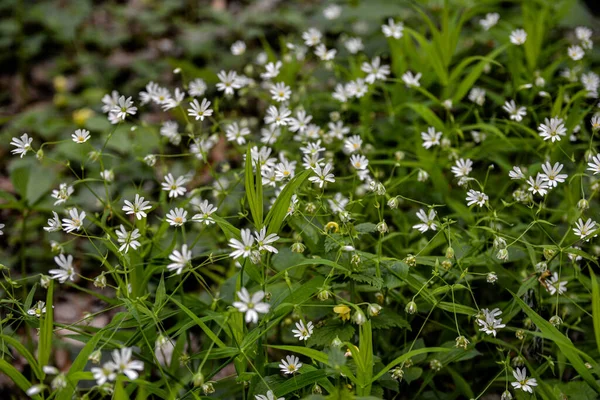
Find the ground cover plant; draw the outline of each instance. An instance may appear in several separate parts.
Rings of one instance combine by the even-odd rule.
[[[600,285],[598,277],[600,80],[592,26],[564,16],[582,15],[583,6],[575,1],[314,3],[316,4],[223,6],[205,12],[203,23],[232,30],[204,49],[210,56],[201,65],[188,31],[194,22],[183,13],[184,2],[164,4],[135,16],[146,35],[175,35],[184,46],[152,65],[137,66],[125,74],[107,69],[112,85],[98,87],[102,70],[80,73],[88,61],[120,41],[94,48],[84,6],[74,7],[72,24],[60,28],[50,23],[61,11],[35,8],[28,17],[31,24],[47,12],[49,22],[57,37],[44,44],[74,41],[78,60],[52,77],[51,103],[5,117],[0,153],[6,174],[0,190],[0,360],[2,398],[71,399],[595,399],[600,394]],[[264,15],[272,6],[282,18],[276,25]],[[177,27],[159,24],[166,15],[181,23]],[[32,46],[30,53],[19,53],[22,60],[44,53]]]

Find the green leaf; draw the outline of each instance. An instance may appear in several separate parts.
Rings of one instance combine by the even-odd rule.
[[[395,359],[380,371],[375,376],[372,380],[373,383],[378,380],[382,376],[394,367],[399,364],[408,359],[421,354],[432,353],[448,352],[452,350],[452,349],[440,347],[427,347],[410,351],[400,356]]]
[[[318,350],[300,346],[278,345],[266,345],[269,347],[275,349],[291,352],[303,355],[310,358],[315,361],[323,363],[327,365],[328,363],[328,355],[323,352]]]
[[[302,373],[296,376],[292,379],[289,379],[282,383],[276,385],[272,387],[273,392],[277,394],[277,396],[284,396],[290,393],[308,386],[311,385],[327,376],[326,372],[323,370],[315,370]]]
[[[257,229],[261,229],[263,222],[263,208],[262,185],[261,181],[260,165],[256,164],[256,174],[254,173],[253,169],[251,153],[251,147],[250,143],[247,147],[245,166],[245,182],[244,180],[246,195],[252,216],[254,224]],[[254,176],[256,175],[256,183]]]
[[[33,371],[38,380],[43,380],[44,374],[40,366],[33,355],[17,340],[9,336],[0,333],[0,339],[5,342],[9,345],[13,347],[16,351],[28,361],[29,365]]]
[[[204,332],[218,347],[225,348],[227,347],[210,329],[199,317],[189,309],[179,302],[173,298],[170,299],[174,303],[190,317]]]
[[[311,173],[311,170],[305,170],[298,174],[288,182],[278,197],[266,216],[265,223],[268,227],[268,233],[278,233],[288,212],[292,196],[294,195],[298,188],[308,178]]]
[[[25,392],[33,385],[14,367],[5,360],[0,358],[0,371],[10,378],[19,388]],[[41,397],[38,395],[31,397],[35,399],[39,399]]]
[[[592,286],[592,305],[593,325],[594,333],[598,349],[600,352],[600,286],[597,278],[591,266],[590,267],[590,274]]]
[[[43,366],[48,365],[52,349],[53,327],[54,322],[53,319],[53,290],[54,282],[52,279],[47,290],[46,303],[46,313],[41,317],[38,353],[38,358],[39,364]]]

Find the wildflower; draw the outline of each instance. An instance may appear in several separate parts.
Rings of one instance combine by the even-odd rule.
[[[440,132],[436,132],[435,128],[433,127],[429,127],[427,131],[428,132],[421,132],[421,137],[423,141],[423,147],[427,149],[431,148],[432,146],[439,145],[440,143],[440,138],[442,137],[442,133]]]
[[[419,219],[422,223],[414,225],[412,229],[418,229],[422,233],[426,232],[430,229],[434,231],[437,229],[437,225],[435,224],[436,212],[434,209],[430,209],[427,215],[424,210],[420,209],[416,214]]]
[[[126,231],[122,223],[120,226],[120,230],[116,230],[116,234],[117,236],[118,242],[122,244],[118,251],[127,253],[130,247],[135,250],[141,245],[139,241],[135,240],[141,236],[137,228],[130,232]]]
[[[575,46],[570,46],[567,51],[568,56],[573,60],[576,61],[581,60],[584,56],[585,54],[582,48],[578,45],[573,45]]]
[[[125,98],[125,96],[120,96],[117,103],[110,111],[111,115],[112,113],[116,119],[121,120],[125,120],[128,115],[135,115],[137,111],[137,107],[133,106],[133,102],[131,97]]]
[[[289,118],[289,125],[288,129],[292,132],[297,132],[304,133],[313,117],[307,114],[305,110],[299,110],[296,115],[296,118],[292,117]]]
[[[252,232],[248,229],[241,229],[241,236],[242,242],[232,237],[229,241],[229,246],[235,250],[230,253],[230,257],[236,259],[240,257],[247,258],[250,256],[252,251],[254,247],[254,237],[252,236]]]
[[[385,80],[390,73],[390,67],[387,65],[381,65],[381,61],[379,56],[376,56],[370,63],[364,62],[361,67],[362,71],[368,74],[365,79],[366,83],[373,84],[377,80]]]
[[[57,375],[51,382],[51,387],[55,390],[59,390],[64,389],[67,385],[67,381],[65,375],[59,371],[56,367],[47,365],[42,367],[43,372],[48,375]]]
[[[168,221],[171,226],[182,226],[186,221],[187,223],[187,214],[189,213],[182,208],[176,208],[171,210],[170,210],[166,217],[167,223]]]
[[[330,137],[335,138],[341,140],[350,132],[350,128],[349,127],[345,127],[342,121],[337,121],[336,123],[332,122],[331,121],[328,125],[329,129],[328,134]]]
[[[431,369],[435,372],[436,372],[440,371],[443,366],[441,362],[439,360],[435,359],[434,359],[430,361],[429,365]]]
[[[184,195],[187,190],[183,185],[186,183],[186,178],[183,176],[178,177],[176,180],[170,172],[165,178],[165,182],[161,182],[162,189],[169,192],[169,197],[176,197]]]
[[[314,52],[317,57],[324,61],[329,61],[334,59],[337,52],[337,50],[336,49],[332,49],[328,50],[324,44],[319,44],[316,48]]]
[[[118,100],[120,96],[118,92],[119,91],[113,90],[109,96],[109,94],[105,94],[101,100],[104,105],[102,107],[102,112],[104,113],[108,113],[118,104]]]
[[[173,121],[167,121],[161,126],[160,133],[161,135],[167,137],[171,143],[178,146],[181,140],[181,136],[178,132],[178,124]]]
[[[16,147],[15,149],[11,150],[11,153],[16,154],[20,154],[21,159],[28,151],[33,150],[31,144],[33,142],[33,138],[30,138],[26,132],[19,138],[13,137],[10,144]]]
[[[515,102],[514,100],[510,100],[505,102],[502,108],[509,114],[511,120],[518,121],[516,122],[521,122],[524,116],[526,116],[526,108],[524,107],[517,107]]]
[[[550,186],[545,179],[543,175],[538,173],[534,181],[533,177],[530,176],[527,182],[529,186],[528,190],[534,194],[538,194],[542,196],[546,195]]]
[[[558,183],[563,183],[568,176],[567,174],[559,174],[563,167],[563,164],[556,162],[553,167],[549,162],[544,163],[546,164],[542,164],[542,168],[545,174],[541,174],[542,178],[547,182],[550,188],[556,187]]]
[[[283,65],[281,61],[277,61],[276,63],[270,62],[264,66],[266,71],[260,75],[263,79],[267,80],[276,78],[279,74],[282,66]]]
[[[465,160],[461,158],[461,159],[457,160],[455,166],[451,167],[452,172],[457,178],[464,177],[468,176],[472,169],[473,162],[469,159]]]
[[[596,230],[596,222],[590,218],[584,223],[582,218],[578,218],[580,219],[576,222],[576,228],[573,228],[574,233],[582,239],[588,240],[592,237],[588,237]],[[598,235],[594,235],[595,238]]]
[[[72,133],[72,138],[75,143],[83,143],[90,139],[90,133],[88,130],[82,129],[77,129],[73,135]]]
[[[213,110],[209,108],[212,102],[204,98],[200,104],[196,98],[188,105],[192,108],[187,109],[189,116],[194,117],[197,121],[199,118],[202,122],[205,117],[212,116]]]
[[[204,223],[207,226],[215,223],[214,219],[210,216],[217,211],[217,207],[209,203],[207,199],[202,202],[198,204],[199,210],[200,208],[200,213],[196,214],[192,217],[192,221]]]
[[[567,290],[566,286],[568,282],[569,281],[560,281],[559,283],[559,278],[557,273],[555,271],[553,274],[546,282],[547,283],[546,288],[550,295],[554,295],[557,291],[559,295],[560,295],[564,294]]]
[[[406,87],[419,87],[420,85],[420,79],[422,75],[421,73],[417,73],[415,76],[411,71],[407,71],[402,75],[401,80],[405,83]]]
[[[281,360],[281,364],[279,364],[279,366],[284,374],[293,374],[299,370],[302,366],[303,365],[300,361],[298,357],[290,355],[288,355],[285,360],[283,359]]]
[[[271,306],[267,303],[261,301],[266,296],[262,289],[251,295],[246,288],[240,288],[242,289],[236,293],[240,301],[233,302],[233,306],[237,308],[239,312],[245,313],[245,323],[258,323],[258,313],[267,314]]]
[[[281,102],[287,101],[290,97],[292,92],[289,86],[287,86],[283,81],[271,86],[270,92],[274,101]]]
[[[259,250],[264,250],[273,253],[278,253],[278,250],[270,244],[278,240],[280,238],[274,232],[266,236],[266,227],[264,227],[258,232],[254,233],[257,245]]]
[[[239,81],[238,74],[234,71],[230,71],[226,72],[222,69],[217,76],[220,82],[216,84],[217,90],[224,91],[225,95],[233,95],[235,89],[240,89],[242,86]]]
[[[364,170],[368,167],[369,161],[365,156],[361,155],[355,155],[357,154],[350,156],[350,162],[353,167],[358,170]]]
[[[166,266],[169,271],[175,270],[178,275],[182,272],[185,267],[189,264],[192,258],[192,254],[191,250],[188,250],[188,246],[184,244],[180,251],[175,248],[169,257],[169,259],[174,262]]]
[[[70,233],[75,230],[79,231],[83,224],[83,220],[86,218],[86,214],[83,210],[80,214],[75,207],[69,210],[69,214],[70,218],[62,219],[63,224],[63,228],[65,232]]]
[[[121,208],[127,215],[134,214],[137,219],[140,220],[147,217],[146,211],[152,208],[149,201],[145,201],[144,197],[142,197],[138,194],[136,194],[133,203],[127,200],[124,200],[125,205]]]
[[[497,307],[491,311],[487,309],[483,309],[482,312],[483,315],[477,318],[476,322],[480,326],[480,330],[488,334],[493,334],[495,338],[498,329],[503,328],[507,325],[502,324],[502,318],[495,318],[503,313]]]
[[[553,142],[561,140],[561,136],[565,136],[567,130],[565,127],[561,118],[554,117],[550,119],[545,118],[544,124],[540,124],[538,128],[539,133],[541,137],[545,140],[551,139]]]
[[[119,350],[113,350],[112,354],[113,360],[106,363],[105,366],[107,369],[112,370],[116,373],[121,373],[126,375],[130,380],[134,380],[138,378],[139,374],[137,371],[143,371],[144,367],[143,362],[136,360],[132,360],[132,348],[123,348]]]
[[[402,367],[394,367],[390,372],[392,379],[399,381],[399,382],[402,381],[402,380],[404,376],[404,371]]]
[[[487,31],[498,23],[500,16],[498,13],[488,13],[485,18],[480,20],[479,23],[485,31]]]
[[[588,166],[587,170],[591,171],[595,175],[599,173],[600,173],[600,154],[597,155],[592,157],[591,158],[591,162],[588,162]]]
[[[313,27],[311,27],[306,31],[302,33],[302,39],[304,40],[305,44],[305,45],[310,47],[315,46],[321,42],[322,34],[319,30]]]
[[[114,181],[114,172],[115,171],[106,169],[106,170],[100,172],[100,177],[104,179],[105,181],[110,182]]]
[[[270,391],[267,391],[266,395],[255,395],[255,400],[285,400],[285,398],[283,397],[277,398],[273,391],[272,390],[268,390]]]
[[[333,311],[338,314],[342,320],[343,321],[349,320],[350,318],[350,309],[348,306],[341,304],[343,305],[338,305],[333,308]]]
[[[494,284],[498,279],[498,277],[496,273],[494,272],[489,272],[486,277],[486,281],[491,284]]]
[[[44,314],[46,313],[46,306],[44,301],[38,301],[32,308],[27,311],[27,314],[39,318]]]
[[[265,144],[271,145],[274,144],[281,135],[281,132],[280,127],[279,129],[277,125],[270,125],[265,128],[261,128],[261,142]]]
[[[512,31],[509,38],[511,43],[515,45],[520,45],[524,44],[527,38],[527,33],[522,29],[519,29]]]
[[[295,324],[297,329],[291,331],[294,333],[294,337],[297,337],[300,341],[305,340],[307,340],[312,335],[314,328],[313,323],[309,321],[305,326],[304,321],[300,321]]]
[[[470,91],[468,95],[468,99],[476,104],[482,107],[485,101],[486,92],[484,89],[477,87],[473,87]]]
[[[246,45],[243,41],[239,40],[240,41],[237,41],[232,44],[230,49],[232,54],[237,56],[242,54],[245,53],[246,49]]]
[[[527,369],[523,368],[521,369],[517,368],[513,373],[513,375],[517,382],[510,382],[514,389],[520,389],[526,392],[533,393],[532,387],[537,385],[536,379],[532,378],[527,378]]]
[[[467,206],[472,206],[470,205],[476,204],[480,207],[483,207],[485,203],[489,200],[489,198],[485,193],[471,189],[467,192]]]
[[[360,98],[364,96],[368,91],[368,87],[363,79],[359,78],[354,81],[349,82],[346,86],[345,90],[349,97],[353,97]]]
[[[509,173],[509,177],[513,180],[521,179],[525,179],[525,176],[520,167],[516,166],[513,166],[513,168]]]
[[[330,5],[326,7],[323,11],[323,15],[326,19],[331,20],[337,19],[341,14],[343,8],[336,4],[330,4]]]
[[[360,51],[364,50],[364,45],[361,38],[355,37],[351,37],[353,38],[349,38],[344,41],[344,45],[348,51],[352,54],[356,54]]]
[[[318,183],[320,188],[323,188],[323,185],[327,182],[335,183],[334,174],[329,172],[332,170],[332,165],[328,163],[323,168],[318,164],[312,169],[316,176],[312,176],[307,179],[314,183]]]
[[[347,102],[348,98],[352,96],[351,95],[346,88],[346,86],[342,84],[337,84],[335,87],[333,94],[332,92],[332,97],[336,100],[337,100],[343,103]]]
[[[549,322],[555,327],[556,327],[560,326],[563,322],[562,318],[556,314],[549,319]]]
[[[163,110],[163,111],[167,111],[171,109],[173,109],[180,106],[181,102],[184,100],[185,96],[185,92],[183,91],[179,88],[175,88],[174,94],[172,97],[170,96],[164,101],[162,102],[161,106]]]
[[[207,87],[205,81],[199,78],[197,78],[189,82],[188,92],[190,96],[194,97],[198,97],[203,96],[206,91]]]
[[[48,271],[52,279],[57,279],[61,284],[69,280],[73,281],[75,276],[75,270],[72,265],[73,259],[73,255],[67,255],[61,254],[58,256],[54,257],[54,260],[61,269],[52,269]]]
[[[74,192],[74,191],[73,187],[68,185],[65,183],[61,183],[58,190],[53,190],[51,196],[56,199],[57,199],[54,203],[54,205],[57,205],[65,203],[70,197]]]
[[[403,36],[403,32],[404,28],[402,21],[396,24],[392,18],[388,18],[388,24],[386,25],[382,25],[382,30],[383,34],[387,37],[391,37],[395,39],[399,39]]]
[[[266,115],[264,119],[265,123],[269,125],[273,124],[277,126],[284,126],[288,125],[289,121],[289,116],[291,115],[291,111],[287,107],[283,106],[279,107],[279,109],[274,106],[270,106],[267,110]]]
[[[410,301],[406,306],[405,308],[405,312],[412,315],[416,313],[417,311],[417,306],[415,302],[414,301]]]
[[[355,324],[360,325],[364,324],[366,321],[366,317],[364,313],[359,309],[354,313],[353,317],[352,315],[352,320]]]

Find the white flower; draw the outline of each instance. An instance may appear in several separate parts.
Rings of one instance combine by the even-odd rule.
[[[520,389],[526,392],[533,393],[532,387],[537,385],[536,379],[532,378],[527,378],[527,369],[523,368],[521,369],[517,368],[513,373],[513,375],[517,382],[510,382],[514,389]]]
[[[568,281],[560,281],[559,283],[559,278],[557,273],[555,271],[552,276],[548,279],[546,281],[547,285],[546,286],[547,291],[552,295],[554,295],[557,291],[559,295],[560,295],[564,294],[567,290],[567,285]]]
[[[229,246],[235,250],[230,253],[230,257],[236,259],[240,257],[246,258],[250,257],[251,254],[254,249],[254,237],[252,236],[252,232],[248,229],[241,229],[241,241],[234,238],[229,239]]]
[[[520,167],[516,166],[513,166],[513,168],[509,173],[509,177],[513,180],[521,179],[525,179],[525,176]]]
[[[322,37],[322,33],[317,29],[312,27],[306,31],[302,33],[302,38],[304,41],[306,46],[312,47],[320,43]]]
[[[295,175],[296,161],[291,162],[283,158],[282,162],[278,163],[275,167],[275,177],[277,181],[280,181],[293,178]]]
[[[263,227],[261,230],[254,233],[256,240],[257,245],[259,250],[265,250],[272,253],[278,253],[277,249],[269,244],[276,242],[280,238],[274,232],[266,236],[266,227]]]
[[[32,308],[27,311],[27,314],[39,318],[44,314],[46,313],[46,306],[44,301],[38,301]]]
[[[53,213],[54,217],[47,220],[48,225],[49,226],[42,228],[48,232],[54,232],[58,231],[62,229],[62,225],[60,221],[59,217],[57,213],[53,211]],[[0,228],[4,227],[4,225],[3,224]]]
[[[279,107],[279,109],[271,105],[267,110],[267,114],[264,119],[265,123],[269,125],[274,124],[278,126],[285,126],[288,124],[290,115],[291,115],[291,111],[287,107],[283,106]]]
[[[203,121],[205,117],[212,116],[213,110],[209,108],[211,104],[205,97],[199,105],[197,98],[195,99],[189,104],[191,108],[188,109],[188,115],[195,118],[195,120],[199,120]]]
[[[542,168],[545,173],[540,175],[547,181],[550,188],[556,187],[558,183],[563,183],[568,176],[567,174],[559,174],[564,165],[557,162],[552,166],[549,161],[544,164],[542,164]]]
[[[62,219],[63,224],[63,228],[65,232],[69,233],[75,230],[79,231],[83,224],[83,221],[87,214],[83,211],[79,214],[76,208],[74,208],[69,210],[69,214],[70,218]]]
[[[160,129],[160,134],[168,138],[171,143],[178,146],[181,140],[181,136],[178,131],[178,126],[177,122],[173,121],[165,121]]]
[[[125,98],[125,96],[120,96],[117,103],[109,112],[114,115],[116,119],[121,120],[125,120],[128,115],[135,115],[137,111],[137,108],[133,106],[133,102],[131,97]]]
[[[479,22],[482,27],[485,31],[487,31],[498,23],[500,16],[498,13],[487,13],[485,19],[481,19]]]
[[[396,24],[392,18],[388,18],[388,24],[386,25],[382,25],[382,30],[383,34],[387,37],[391,37],[395,39],[400,39],[403,35],[403,31],[404,27],[402,22],[400,22]]]
[[[365,156],[357,154],[355,154],[350,157],[350,162],[353,167],[358,170],[364,170],[368,167],[369,161]]]
[[[472,206],[470,205],[476,204],[480,207],[483,207],[485,203],[489,200],[488,196],[485,193],[471,189],[470,189],[467,194],[467,206]]]
[[[188,250],[188,245],[184,244],[180,251],[176,249],[170,254],[169,259],[174,262],[166,266],[169,271],[175,270],[178,275],[182,273],[183,269],[189,264],[192,258],[192,254],[191,250]]]
[[[551,139],[553,142],[561,140],[561,136],[565,136],[567,130],[565,127],[561,118],[554,117],[550,119],[545,118],[544,124],[540,124],[538,128],[539,133],[541,137],[545,140]]]
[[[237,308],[239,312],[245,313],[245,323],[254,323],[258,322],[258,313],[267,314],[271,306],[267,303],[261,301],[266,296],[262,289],[251,295],[246,288],[240,288],[242,289],[236,293],[240,301],[233,302],[233,306]]]
[[[333,98],[343,103],[347,102],[348,98],[351,97],[350,93],[346,90],[346,86],[342,84],[337,84],[332,95]]]
[[[473,162],[469,159],[465,160],[461,158],[461,159],[457,160],[455,164],[456,165],[450,168],[452,172],[457,178],[464,177],[468,176],[472,169]]]
[[[344,211],[346,206],[349,202],[350,201],[341,194],[339,192],[334,195],[333,199],[327,199],[328,202],[332,212],[337,214]]]
[[[127,215],[134,214],[138,220],[148,217],[145,211],[152,208],[149,201],[144,201],[144,197],[142,197],[138,194],[136,194],[133,203],[127,200],[124,200],[125,205],[121,208]]]
[[[236,56],[241,55],[246,52],[246,44],[242,41],[241,40],[234,42],[231,46],[231,53]]]
[[[348,51],[352,54],[356,54],[364,49],[364,45],[361,38],[355,37],[351,37],[344,41],[344,45]]]
[[[185,92],[183,91],[179,88],[175,88],[174,94],[173,96],[169,96],[166,100],[163,101],[161,106],[164,112],[174,108],[178,107],[184,99],[185,97]]]
[[[77,129],[73,135],[72,133],[72,138],[75,143],[83,143],[90,139],[90,133],[88,130],[82,129]]]
[[[272,390],[268,390],[270,391],[267,391],[266,395],[255,395],[255,400],[285,400],[285,398],[283,397],[277,398],[273,391]]]
[[[300,361],[298,357],[290,355],[288,355],[285,360],[283,359],[281,360],[281,364],[279,364],[279,366],[281,370],[284,374],[293,374],[299,370],[302,366],[303,365]]]
[[[591,29],[584,26],[580,26],[575,28],[575,34],[578,40],[585,42],[590,41],[593,33]]]
[[[361,67],[362,71],[368,74],[365,79],[366,83],[373,84],[377,80],[385,80],[390,73],[390,67],[387,65],[380,65],[381,61],[379,56],[376,56],[370,63],[364,62]]]
[[[354,81],[351,81],[346,85],[345,90],[348,96],[351,97],[361,98],[366,94],[368,90],[368,86],[366,85],[364,79],[359,78]]]
[[[170,210],[166,217],[167,223],[168,221],[171,226],[182,226],[186,221],[187,223],[187,218],[186,218],[188,213],[182,208],[176,208],[171,210]]]
[[[72,265],[73,259],[73,255],[67,255],[61,254],[53,258],[60,269],[52,269],[48,271],[52,279],[57,279],[61,284],[68,280],[73,281],[75,276],[75,270]]]
[[[139,241],[135,240],[141,236],[137,228],[130,232],[126,231],[122,223],[120,226],[120,230],[116,230],[117,240],[121,245],[118,251],[127,253],[130,247],[135,250],[141,245]]]
[[[261,128],[261,141],[262,143],[271,145],[275,143],[276,143],[277,139],[281,136],[281,132],[280,127],[279,129],[277,125],[269,125],[265,128]]]
[[[528,186],[528,191],[530,191],[534,194],[538,194],[542,196],[546,195],[550,186],[545,179],[543,175],[538,173],[535,179],[535,181],[531,175],[527,181]]]
[[[319,44],[316,48],[314,52],[317,57],[324,61],[329,61],[334,59],[337,52],[337,50],[336,49],[332,49],[328,50],[324,44]]]
[[[240,128],[237,122],[234,122],[226,126],[226,137],[228,141],[233,142],[235,141],[238,145],[242,145],[246,143],[245,135],[246,136],[250,134],[249,128],[245,127]]]
[[[431,148],[432,146],[439,145],[440,143],[440,138],[442,137],[442,133],[440,132],[436,132],[436,129],[433,127],[429,127],[427,132],[421,132],[421,136],[423,141],[423,147],[427,149]]]
[[[96,382],[99,386],[104,384],[107,382],[116,380],[116,375],[115,371],[111,368],[107,367],[108,363],[101,367],[94,367],[90,369]]]
[[[422,75],[421,73],[417,73],[415,76],[411,71],[407,71],[401,76],[402,80],[408,88],[409,87],[418,87],[420,86],[420,82],[419,82]]]
[[[600,154],[597,155],[592,157],[591,158],[591,162],[588,162],[588,166],[587,170],[591,171],[595,175],[599,173],[600,173]]]
[[[114,181],[114,171],[112,170],[105,169],[105,170],[100,172],[100,177],[105,180],[105,181],[110,182]]]
[[[515,45],[520,45],[524,44],[527,38],[527,33],[522,29],[518,29],[513,31],[512,31],[509,38],[510,38],[510,42]]]
[[[354,135],[345,140],[344,145],[344,149],[349,153],[353,153],[360,150],[363,142],[360,136],[356,135]]]
[[[74,192],[73,186],[69,186],[65,183],[61,183],[58,190],[53,190],[51,196],[56,199],[57,199],[54,203],[54,205],[57,205],[65,203],[70,197]]]
[[[29,137],[27,133],[25,133],[19,138],[13,137],[9,144],[17,147],[10,152],[16,154],[20,154],[21,159],[28,151],[33,150],[31,146],[33,139]]]
[[[572,60],[576,61],[581,60],[584,56],[585,54],[582,48],[578,45],[573,45],[575,46],[570,46],[567,51],[568,55]]]
[[[582,218],[578,218],[580,219],[576,222],[576,228],[573,228],[574,233],[582,239],[589,241],[590,237],[589,237],[596,229],[596,222],[590,218],[584,223]],[[598,235],[594,235],[595,238]]]
[[[312,176],[307,179],[314,183],[318,183],[321,189],[325,183],[328,182],[335,183],[334,174],[329,172],[333,169],[331,164],[327,163],[323,168],[318,164],[312,169],[316,176]]]
[[[274,101],[281,102],[287,101],[290,97],[292,92],[289,86],[287,86],[284,82],[280,82],[270,87],[270,92]]]
[[[497,308],[490,311],[486,309],[481,310],[484,316],[477,318],[476,322],[480,326],[480,330],[488,334],[493,334],[495,338],[498,329],[504,328],[506,325],[502,323],[502,318],[497,319],[495,318],[503,313]]]
[[[292,132],[297,132],[304,133],[310,123],[312,116],[307,114],[305,110],[299,110],[296,115],[296,118],[292,117],[288,118],[289,125],[288,129]]]
[[[342,10],[342,9],[339,5],[335,4],[330,4],[330,5],[326,7],[323,11],[323,15],[326,19],[331,20],[337,19],[341,14]]]
[[[195,78],[197,79],[192,80],[189,84],[188,92],[190,96],[197,97],[203,96],[206,91],[207,87],[205,81],[199,78]]]
[[[480,106],[484,105],[485,100],[486,92],[484,89],[477,87],[473,87],[470,91],[468,97],[469,100],[475,103]]]
[[[291,331],[294,333],[294,337],[297,337],[300,341],[304,340],[305,341],[312,335],[314,327],[312,322],[309,321],[305,326],[304,322],[301,320],[295,324],[297,329]]]
[[[113,350],[112,354],[113,360],[106,363],[104,368],[110,369],[117,373],[122,373],[126,375],[129,379],[134,380],[138,378],[139,374],[137,371],[143,371],[144,367],[143,361],[135,360],[131,360],[132,354],[132,348],[123,348],[119,350]]]
[[[118,92],[119,91],[113,90],[111,94],[105,94],[101,100],[104,105],[102,107],[102,112],[104,113],[108,113],[118,104],[118,100],[120,96]]]
[[[503,106],[503,108],[509,115],[511,120],[517,121],[518,122],[522,121],[523,118],[526,114],[526,108],[524,107],[517,107],[515,101],[513,100],[509,100],[511,101],[506,101]]]
[[[242,86],[235,71],[230,71],[226,72],[222,69],[217,76],[220,82],[215,85],[219,91],[224,91],[225,95],[233,95],[235,89],[241,88]]]
[[[265,80],[273,79],[277,77],[279,75],[281,67],[283,65],[281,61],[277,61],[276,63],[270,62],[269,63],[265,65],[265,72],[261,73],[261,77]]]
[[[414,225],[412,229],[418,229],[422,234],[430,229],[434,231],[438,228],[435,222],[436,214],[437,216],[435,209],[430,209],[427,215],[424,210],[420,209],[416,214],[419,219],[422,223]]]
[[[183,186],[186,182],[186,178],[183,176],[178,177],[176,181],[170,172],[165,178],[165,182],[161,182],[162,190],[169,191],[169,197],[175,197],[182,196],[188,190]]]
[[[214,219],[210,216],[217,211],[217,207],[209,203],[207,199],[198,204],[198,208],[200,209],[200,213],[196,214],[192,217],[192,221],[204,223],[207,226],[215,223]]]

